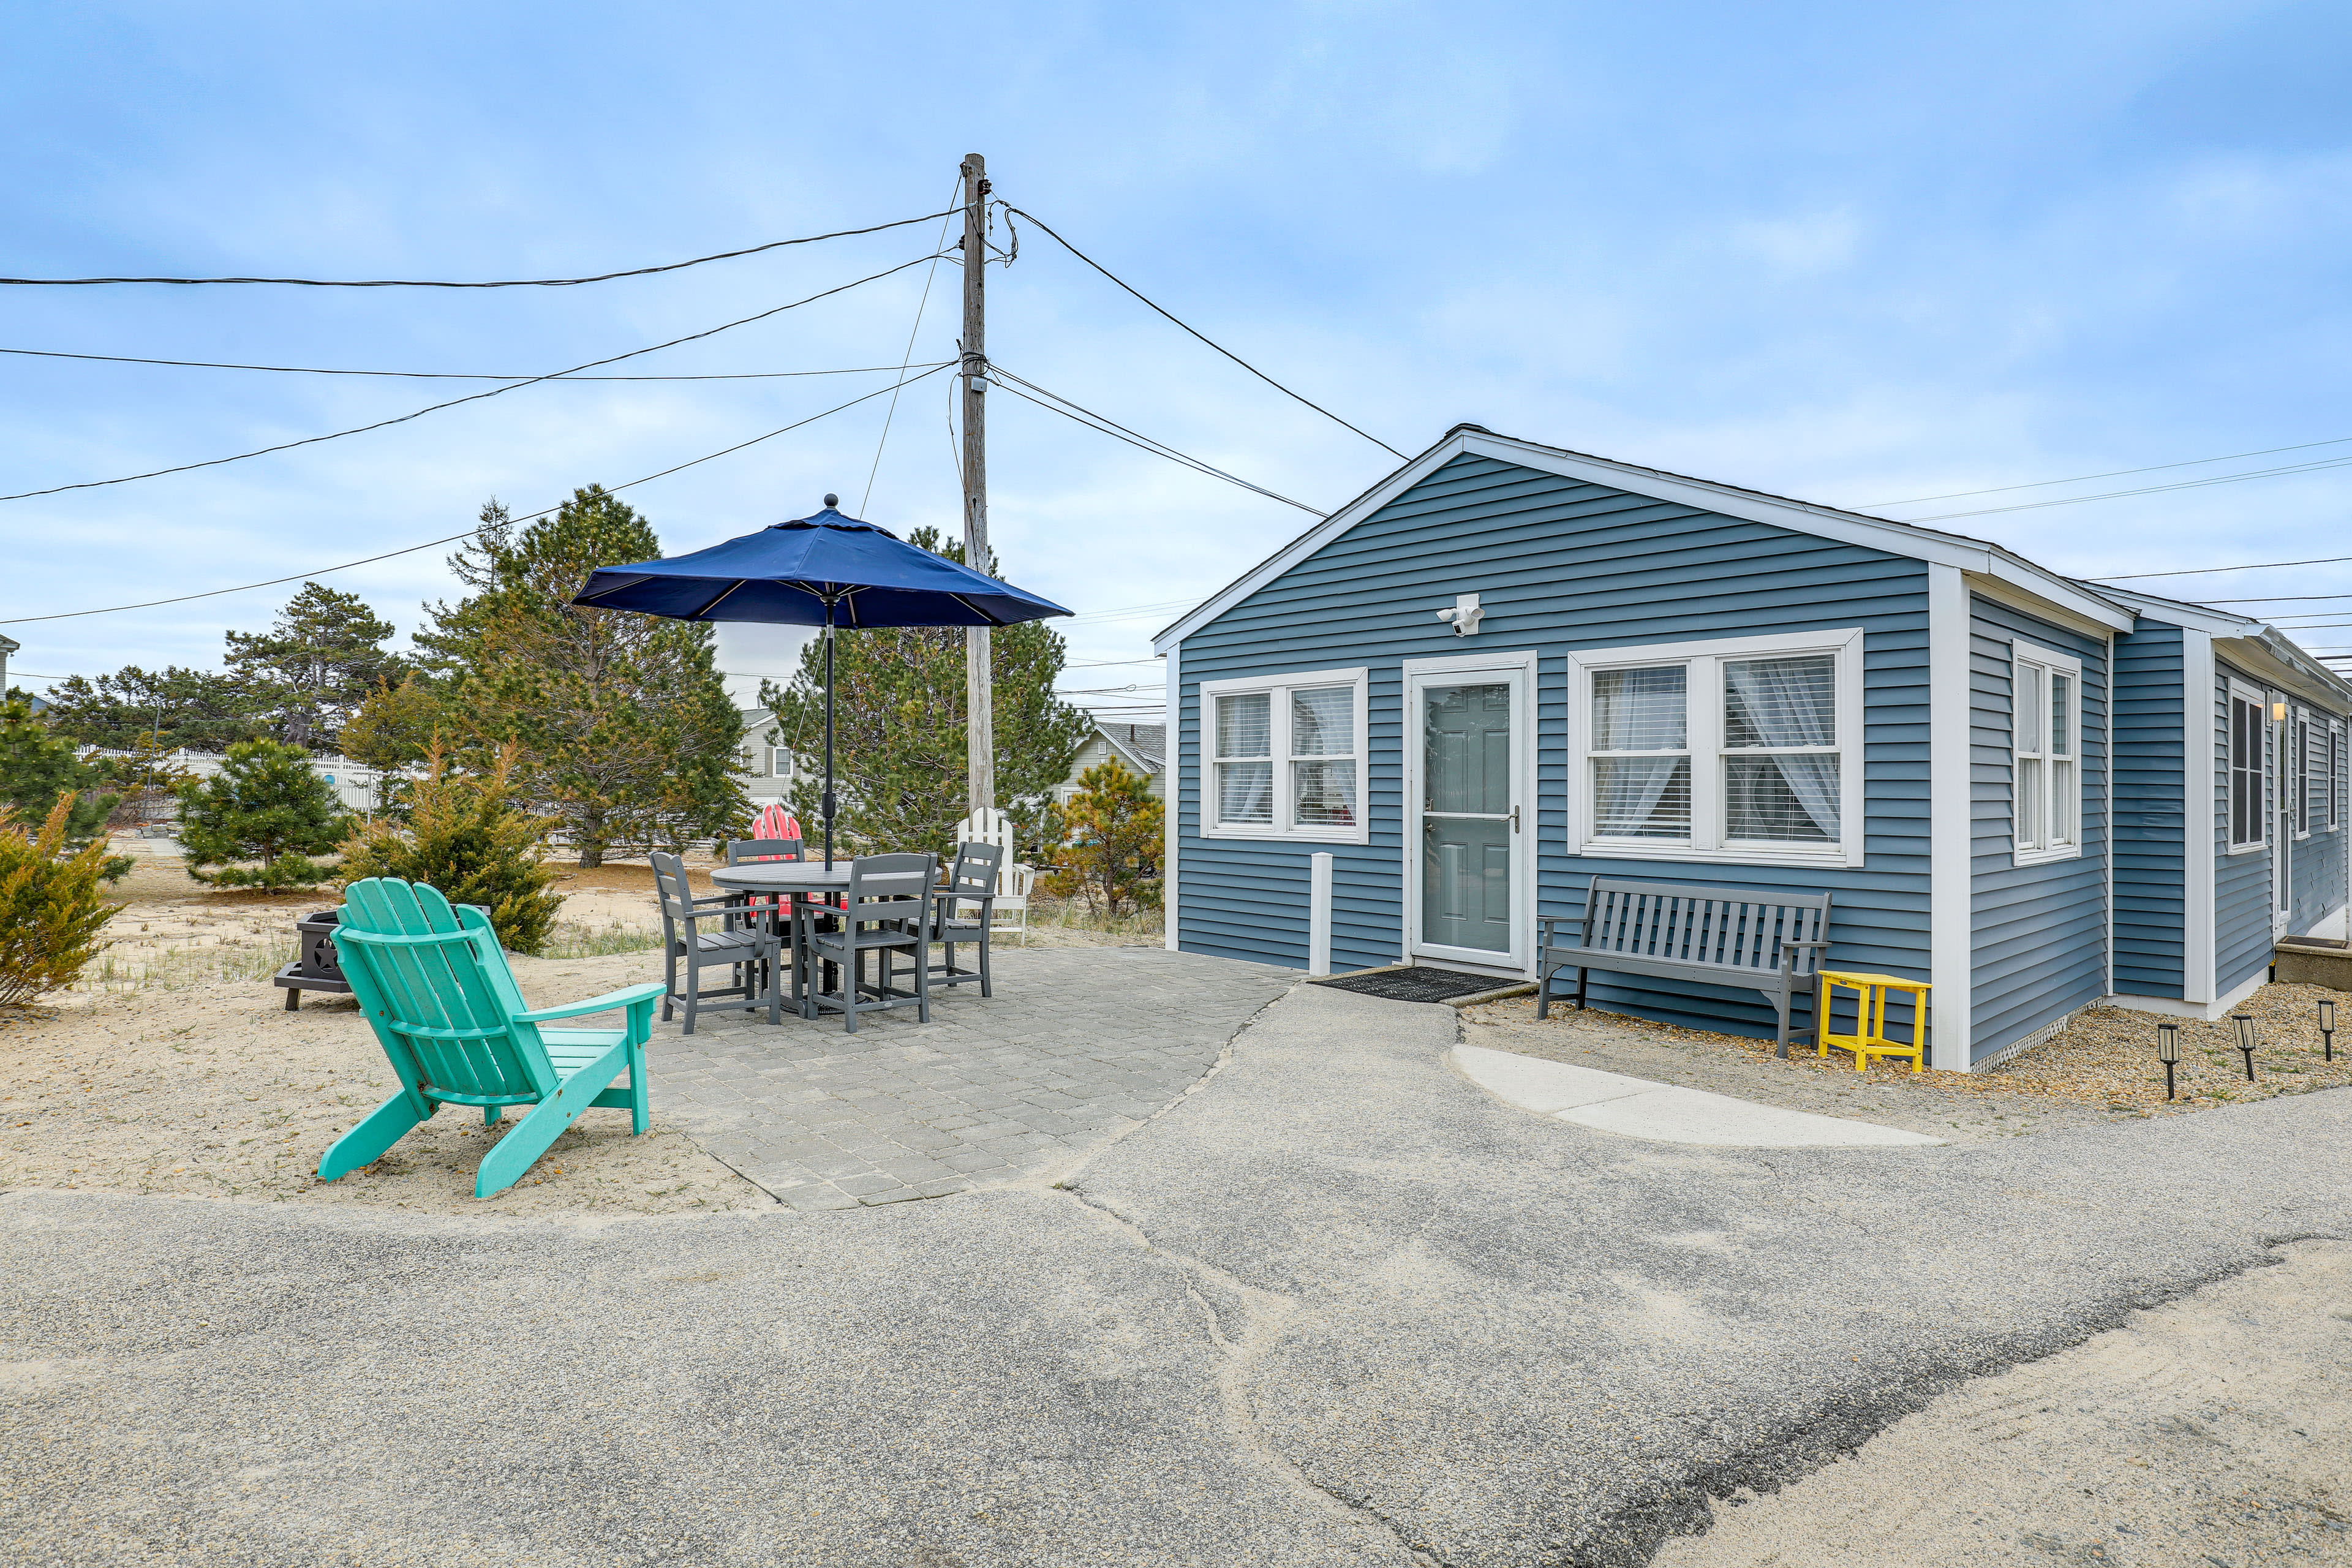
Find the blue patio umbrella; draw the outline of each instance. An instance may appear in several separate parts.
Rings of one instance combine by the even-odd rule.
[[[827,494],[823,510],[681,556],[597,569],[572,601],[576,605],[691,620],[822,626],[825,641],[825,778],[822,800],[827,867],[832,865],[835,815],[834,636],[835,628],[1003,626],[1072,613],[1059,605],[900,540],[885,529],[839,513],[837,496]]]

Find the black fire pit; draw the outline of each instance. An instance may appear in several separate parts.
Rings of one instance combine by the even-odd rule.
[[[296,923],[300,941],[299,956],[272,977],[275,984],[287,989],[286,1010],[298,1010],[301,992],[308,989],[349,994],[351,988],[341,974],[338,952],[331,936],[339,922],[339,911],[331,910],[311,913]]]

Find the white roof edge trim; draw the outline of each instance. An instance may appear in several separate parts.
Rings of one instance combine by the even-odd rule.
[[[2218,655],[2259,676],[2294,689],[2298,685],[2305,694],[2326,693],[2314,700],[2352,709],[2352,684],[2273,628],[2264,625],[2242,637],[2215,639]]]
[[[1719,514],[1758,521],[1932,563],[1952,565],[2004,580],[2117,631],[2130,630],[2133,613],[2080,584],[1988,542],[1811,503],[1767,496],[1714,481],[1693,479],[1472,429],[1457,429],[1155,635],[1153,647],[1161,654],[1454,457],[1467,453],[1492,457],[1538,471],[1604,485]]]
[[[2264,623],[2229,612],[2130,590],[2116,588],[2101,590],[2116,600],[2137,610],[2140,615],[2151,620],[2222,637],[2248,637],[2259,630]]]

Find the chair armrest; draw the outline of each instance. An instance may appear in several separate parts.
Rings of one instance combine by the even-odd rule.
[[[1555,928],[1563,925],[1580,925],[1584,917],[1539,917],[1538,923],[1540,929],[1539,948],[1546,949],[1559,947],[1573,947],[1580,949],[1583,945],[1580,930],[1572,942],[1559,942],[1555,940]]]
[[[1821,956],[1821,950],[1824,950],[1831,944],[1827,939],[1780,939],[1779,967],[1782,972],[1793,974],[1798,954],[1797,949],[1815,949],[1814,959],[1817,969]]]
[[[664,994],[666,987],[659,982],[646,982],[583,1001],[556,1007],[534,1010],[515,1015],[516,1021],[535,1023],[617,1009],[656,999]]]

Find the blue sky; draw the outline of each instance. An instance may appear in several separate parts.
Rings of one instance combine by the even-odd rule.
[[[601,272],[941,208],[963,153],[985,153],[996,188],[1225,345],[1408,453],[1459,422],[1837,505],[1874,503],[2352,437],[2352,8],[2325,4],[2040,4],[2025,5],[656,6],[37,5],[13,12],[0,82],[12,176],[0,190],[0,272],[488,278]],[[461,531],[488,496],[530,511],[592,480],[615,485],[811,415],[888,379],[845,377],[534,386],[372,434],[193,473],[0,505],[6,618],[159,597],[302,571]],[[924,254],[936,232],[917,228],[587,289],[473,291],[128,288],[0,290],[0,347],[300,365],[535,374],[698,331]],[[990,431],[993,535],[1006,575],[1075,607],[1072,679],[1108,705],[1157,699],[1147,654],[1148,633],[1305,526],[1307,517],[997,396]],[[1386,471],[1389,454],[1250,380],[1033,234],[991,281],[991,356],[1033,381],[1286,495],[1334,507]],[[452,394],[451,384],[45,361],[0,357],[0,489],[10,492],[190,462],[404,413]],[[2352,553],[2352,468],[1940,521],[2084,574]],[[677,552],[866,492],[886,398],[628,493]],[[927,276],[920,268],[635,364],[659,373],[815,370],[898,363]],[[223,628],[263,626],[291,586],[121,615],[7,626],[31,673],[218,660]],[[897,530],[957,519],[942,376],[901,397],[866,514]],[[406,626],[450,584],[437,550],[329,576]],[[2352,445],[1885,512],[1906,519],[2343,456]],[[2352,569],[2326,567],[2173,583],[2212,597],[2352,591]],[[914,357],[951,356],[959,277],[940,267]],[[778,668],[782,649],[743,637],[725,646],[730,669]],[[2352,646],[2349,627],[2305,635],[2309,647]]]

